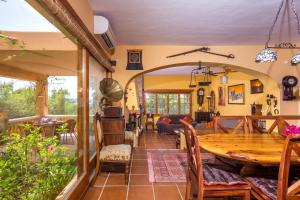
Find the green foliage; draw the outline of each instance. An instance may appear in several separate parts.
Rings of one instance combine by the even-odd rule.
[[[77,105],[70,97],[70,96],[69,92],[65,89],[60,89],[52,91],[52,94],[49,98],[48,104],[49,108],[49,114],[62,115],[75,115],[77,112]]]
[[[0,108],[1,112],[7,112],[9,119],[22,117],[31,116],[35,115],[36,99],[36,92],[35,85],[33,84],[14,90],[14,81],[6,83],[0,83]],[[49,100],[48,105],[50,114],[61,115],[77,115],[77,105],[76,101],[72,100],[68,91],[64,89],[53,90]]]
[[[0,97],[0,110],[3,112],[7,112],[9,118],[16,118],[28,116],[31,116],[35,114],[35,89],[34,85],[26,86],[26,87],[15,90],[14,89],[14,85],[13,81],[8,83],[0,83],[0,90],[1,88]]]
[[[74,152],[69,151],[59,145],[59,141],[57,137],[46,138],[42,138],[38,129],[26,125],[30,132],[28,136],[22,138],[17,134],[12,134],[10,138],[6,138],[7,142],[5,145],[4,152],[0,154],[0,200],[44,200],[55,199],[55,198],[73,177],[76,173],[76,158]]]
[[[61,135],[62,134],[66,134],[68,131],[68,125],[69,124],[65,123],[64,124],[56,128],[56,132]]]

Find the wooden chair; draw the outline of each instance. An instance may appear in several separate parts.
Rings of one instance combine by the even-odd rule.
[[[249,132],[252,133],[271,133],[275,130],[276,126],[278,129],[277,116],[265,116],[253,115],[251,116],[246,116],[247,120],[247,123],[249,128]],[[272,121],[272,123],[270,127],[265,129],[262,128],[258,125],[259,121],[265,121],[267,120]]]
[[[278,129],[278,133],[282,134],[286,127],[286,126],[290,125],[290,123],[296,124],[295,122],[300,120],[300,116],[298,115],[278,115],[280,116],[276,116],[276,118]],[[297,126],[299,126],[298,124]]]
[[[70,119],[66,121],[68,132],[64,134],[64,136],[67,142],[68,140],[68,133],[69,135],[70,136],[73,143],[74,145],[75,141],[76,138],[77,140],[77,136],[75,130],[76,124],[76,120],[72,119]],[[73,139],[74,136],[75,139]]]
[[[196,132],[192,125],[182,120],[181,121],[185,127],[185,131],[187,147],[188,161],[187,183],[186,190],[186,194],[185,199],[189,200],[191,195],[191,191],[192,181],[197,187],[197,200],[201,200],[205,197],[215,197],[242,196],[246,200],[250,200],[250,187],[239,175],[222,169],[216,166],[208,164],[203,164],[201,156],[199,142],[196,135]]]
[[[101,122],[101,118],[99,114],[96,114],[93,119],[94,125],[94,132],[96,148],[96,175],[94,181],[99,173],[101,173],[102,164],[115,165],[124,165],[125,167],[125,182],[127,185],[129,178],[130,166],[132,155],[132,149],[131,145],[125,144],[108,145],[106,146],[103,145],[103,141],[104,137]]]
[[[220,133],[222,132],[227,133],[246,133],[250,132],[248,130],[246,118],[245,116],[217,116],[213,118],[214,133]],[[229,124],[225,126],[221,123],[225,123],[225,122]],[[238,123],[235,123],[236,122]]]
[[[41,127],[40,131],[41,129],[41,133],[43,137],[51,137],[55,136],[56,130],[56,126],[52,124],[44,124],[39,127]]]
[[[250,184],[252,188],[251,192],[253,196],[260,200],[271,200],[275,199],[280,200],[296,199],[300,199],[300,180],[291,180],[292,184],[289,186],[289,175],[290,171],[291,157],[294,156],[300,157],[300,135],[288,135],[283,146],[283,150],[282,152],[280,165],[279,169],[278,180],[274,179],[270,179],[258,177],[247,177],[246,179]],[[296,154],[292,154],[293,151]]]
[[[152,131],[154,131],[154,114],[148,113],[147,112],[146,117],[145,126],[147,132],[148,130],[148,126],[151,126],[152,127]]]

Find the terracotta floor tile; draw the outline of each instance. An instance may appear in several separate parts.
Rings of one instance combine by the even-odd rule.
[[[128,196],[128,200],[152,200],[154,199],[153,195],[153,191],[152,186],[130,186]]]
[[[180,191],[182,197],[184,198],[185,197],[186,189],[186,185],[184,184],[180,185],[178,185],[178,187]]]
[[[146,154],[147,152],[147,150],[145,149],[140,148],[136,148],[135,150],[134,148],[134,154]]]
[[[143,154],[134,154],[133,157],[134,160],[141,159],[147,159],[147,154],[145,153]]]
[[[98,200],[99,197],[101,193],[102,189],[102,187],[90,187],[85,195],[84,200]]]
[[[142,159],[138,160],[133,160],[132,162],[132,166],[147,166],[148,164],[147,160],[146,159],[140,160]]]
[[[131,175],[130,178],[130,185],[151,185],[151,183],[149,181],[148,175]]]
[[[154,186],[155,200],[181,200],[181,197],[177,188],[175,184],[174,186]]]
[[[108,178],[106,185],[110,186],[113,185],[119,185],[117,186],[125,185],[125,178],[124,174],[111,174]]]
[[[108,173],[102,173],[99,175],[98,176],[94,184],[94,187],[99,187],[103,186],[108,176]]]
[[[148,166],[132,166],[131,173],[132,174],[148,174]]]
[[[100,200],[126,200],[127,191],[127,187],[126,186],[122,186],[118,187],[110,186],[112,187],[105,187],[101,196]]]

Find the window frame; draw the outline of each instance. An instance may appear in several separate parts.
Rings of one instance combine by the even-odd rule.
[[[189,113],[186,113],[190,115],[192,114],[192,94],[193,90],[187,89],[179,89],[181,90],[173,89],[147,89],[149,90],[144,90],[143,94],[144,98],[143,100],[144,102],[145,113],[147,113],[146,94],[154,94],[155,96],[155,113],[152,114],[158,115],[165,114],[163,113],[158,113],[158,101],[157,101],[159,93],[160,94],[166,94],[167,96],[167,113],[168,115],[170,110],[169,101],[169,95],[172,94],[177,94],[178,96],[178,113],[176,114],[182,114],[180,104],[181,106],[180,95],[182,94],[189,95]],[[172,114],[174,114],[173,112]]]

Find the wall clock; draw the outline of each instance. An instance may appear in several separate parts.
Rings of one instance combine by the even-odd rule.
[[[201,105],[202,107],[204,100],[204,94],[205,92],[204,88],[199,88],[197,91],[197,101],[200,107]]]
[[[127,53],[128,58],[127,67],[126,69],[129,70],[143,70],[142,61],[142,50],[138,49],[131,49],[133,50],[128,50]]]
[[[293,94],[293,87],[297,86],[298,80],[296,77],[292,76],[285,76],[285,78],[284,76],[282,80],[283,88],[283,100],[292,100],[296,98]]]

